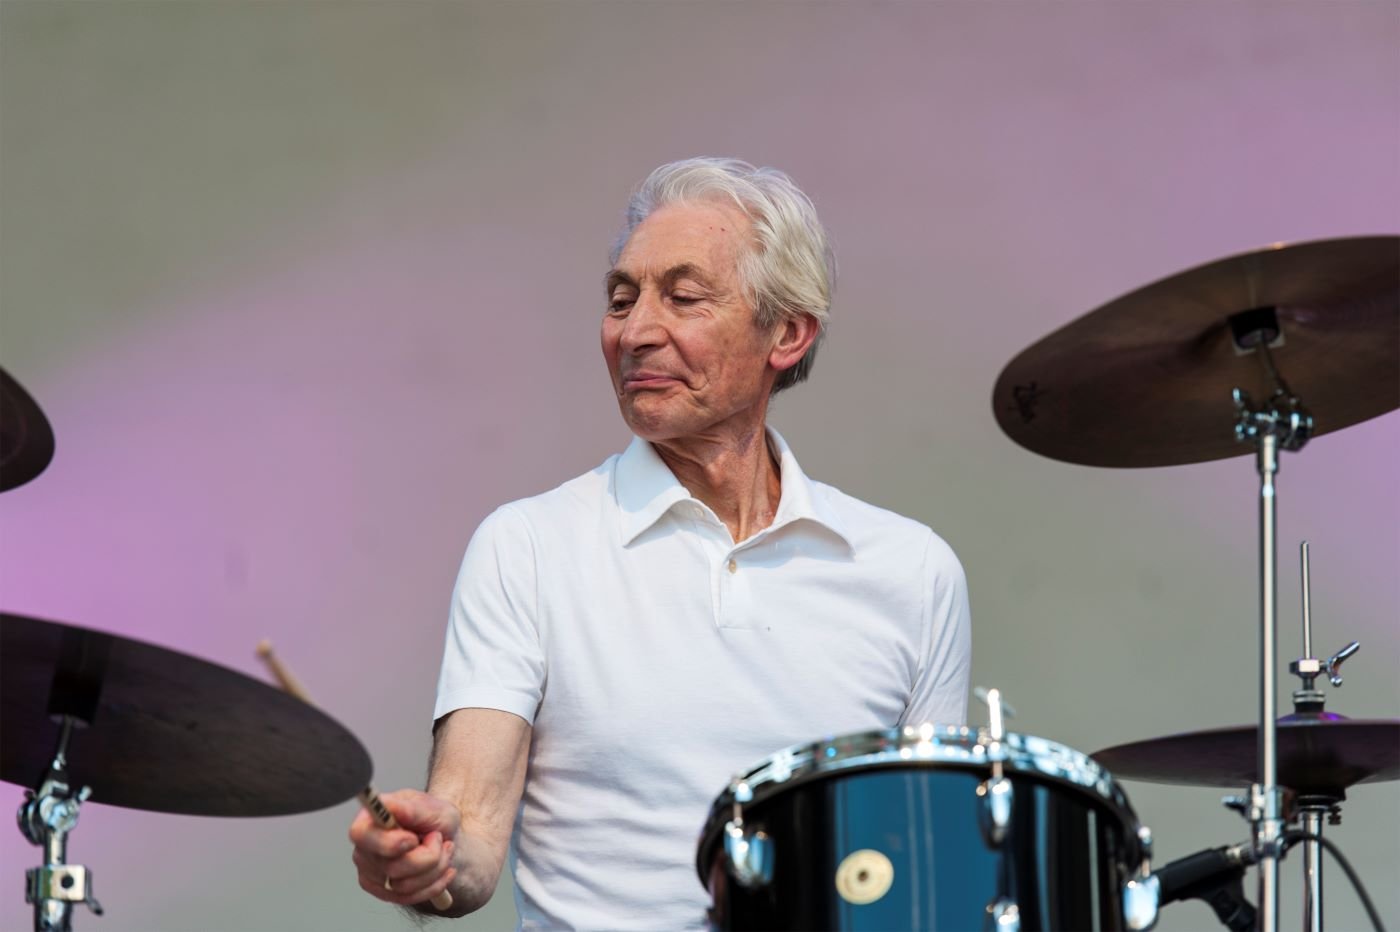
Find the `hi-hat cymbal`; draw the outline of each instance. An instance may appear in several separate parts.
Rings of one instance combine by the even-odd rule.
[[[1283,342],[1269,344],[1278,371],[1314,417],[1313,436],[1352,425],[1400,407],[1400,236],[1375,236],[1278,245],[1205,264],[1138,289],[1075,320],[1020,353],[1000,374],[993,393],[994,414],[1001,428],[1021,446],[1059,461],[1107,467],[1146,467],[1201,462],[1254,452],[1254,446],[1235,441],[1232,389],[1241,387],[1261,402],[1275,390],[1256,351],[1237,351],[1229,318],[1259,308],[1274,308]]]
[[[370,782],[371,762],[364,748],[350,732],[321,711],[273,687],[232,670],[167,649],[115,635],[19,615],[0,613],[0,779],[35,789],[50,765],[61,730],[51,714],[65,711],[90,719],[90,726],[74,729],[66,755],[71,785],[92,787],[92,801],[132,808],[182,814],[222,816],[273,816],[321,809],[349,799]]]
[[[7,491],[29,481],[41,473],[51,461],[54,451],[54,435],[47,419],[33,398],[4,369],[0,367],[0,492]]]
[[[1400,720],[1356,720],[1334,717],[1279,720],[1277,732],[1278,783],[1304,795],[1341,796],[1352,784],[1400,780]],[[1116,776],[1169,784],[1240,788],[1257,781],[1257,726],[1236,726],[1181,734],[1125,744],[1101,750],[1090,755]]]

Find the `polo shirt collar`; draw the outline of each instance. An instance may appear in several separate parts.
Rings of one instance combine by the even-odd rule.
[[[616,467],[614,491],[620,514],[623,544],[629,545],[678,503],[693,500],[689,492],[681,485],[649,442],[635,436],[620,458]],[[767,434],[779,460],[781,475],[781,498],[770,532],[798,520],[809,520],[833,532],[850,548],[852,540],[837,516],[823,497],[816,494],[812,483],[804,473],[787,443],[775,429],[767,428]]]
[[[624,547],[631,544],[633,540],[658,521],[674,504],[691,499],[689,492],[680,484],[649,442],[635,436],[618,461],[614,477],[614,492],[619,509]]]

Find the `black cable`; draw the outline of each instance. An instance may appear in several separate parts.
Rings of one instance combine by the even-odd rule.
[[[1301,841],[1308,840],[1316,841],[1333,856],[1353,886],[1363,905],[1376,932],[1385,932],[1383,924],[1377,911],[1355,870],[1336,845],[1330,840],[1320,835],[1299,830],[1292,830],[1284,833],[1284,839],[1290,847]]]

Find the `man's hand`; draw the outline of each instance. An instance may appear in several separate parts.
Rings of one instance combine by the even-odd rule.
[[[379,900],[403,906],[414,906],[431,915],[459,917],[485,906],[495,890],[507,857],[513,824],[520,806],[532,731],[529,723],[515,714],[490,709],[468,708],[451,712],[436,722],[428,793],[405,789],[380,797],[402,828],[382,830],[364,810],[358,813],[349,831],[360,887]],[[446,889],[454,902],[444,911],[431,906],[428,901]]]
[[[354,847],[352,858],[357,868],[359,884],[368,893],[383,901],[402,906],[412,906],[425,903],[447,888],[458,872],[453,860],[461,817],[458,808],[450,802],[417,790],[406,789],[380,796],[401,827],[387,830],[379,827],[365,809],[358,812],[349,830],[349,838]]]

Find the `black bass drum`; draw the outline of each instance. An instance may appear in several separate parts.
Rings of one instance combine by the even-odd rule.
[[[1150,838],[1109,773],[1082,753],[1041,738],[1016,734],[991,737],[985,730],[925,725],[915,728],[858,733],[781,751],[739,777],[716,799],[697,848],[697,869],[712,898],[710,924],[716,929],[949,930],[1133,930],[1149,928],[1156,917],[1156,886],[1150,875]]]

